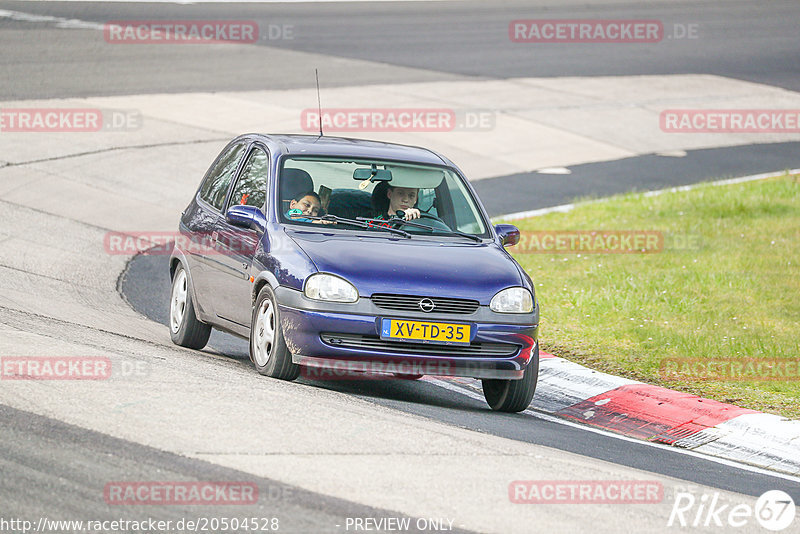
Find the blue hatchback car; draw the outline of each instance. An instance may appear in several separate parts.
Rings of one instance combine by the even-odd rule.
[[[484,395],[491,409],[515,413],[528,408],[536,386],[539,359],[538,338],[539,309],[531,279],[505,249],[519,241],[519,231],[512,225],[493,225],[462,172],[447,158],[424,148],[370,141],[321,136],[247,134],[230,141],[211,166],[180,220],[180,237],[169,262],[172,282],[169,317],[172,341],[197,350],[206,346],[212,327],[250,339],[250,358],[260,374],[292,381],[304,371],[332,377],[343,371],[415,378],[426,375],[475,377],[482,380]]]

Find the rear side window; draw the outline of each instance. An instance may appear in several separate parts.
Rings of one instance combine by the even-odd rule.
[[[247,162],[233,191],[230,201],[231,205],[245,205],[257,207],[263,209],[265,202],[269,159],[266,153],[260,148],[255,148],[252,152]]]
[[[211,170],[201,188],[200,195],[202,199],[214,207],[218,210],[222,210],[227,192],[232,178],[244,153],[244,144],[240,143],[230,148],[217,162]]]

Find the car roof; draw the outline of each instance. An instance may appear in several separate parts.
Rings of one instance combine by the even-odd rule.
[[[282,155],[344,156],[358,158],[395,160],[437,165],[450,165],[450,162],[431,150],[419,147],[368,140],[326,136],[280,134],[249,134],[247,137],[261,140],[267,144],[278,148]]]

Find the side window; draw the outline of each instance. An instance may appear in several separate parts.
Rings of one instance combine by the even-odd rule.
[[[422,211],[438,216],[438,209],[436,199],[436,193],[434,189],[420,189],[418,197],[417,207]]]
[[[464,232],[476,234],[481,234],[485,232],[484,226],[480,223],[480,216],[476,208],[473,203],[467,200],[465,191],[461,189],[453,187],[450,191],[456,223],[456,229]]]
[[[243,205],[254,206],[263,209],[265,202],[269,163],[269,159],[265,151],[259,148],[255,148],[251,153],[231,196],[231,205]]]
[[[230,182],[243,155],[245,144],[238,144],[232,148],[220,158],[209,174],[202,187],[200,193],[201,198],[217,209],[222,210],[223,206]]]

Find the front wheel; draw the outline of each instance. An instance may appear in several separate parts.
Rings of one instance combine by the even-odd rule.
[[[299,365],[293,363],[291,354],[286,345],[280,325],[279,311],[274,293],[270,287],[266,284],[259,293],[252,315],[250,334],[250,357],[259,373],[271,377],[291,381],[298,377],[300,370]]]
[[[506,412],[520,412],[528,408],[534,395],[538,377],[539,361],[538,341],[531,355],[531,360],[524,371],[523,378],[518,380],[509,380],[487,379],[482,380],[482,387],[485,398],[492,410]]]
[[[202,349],[207,343],[211,333],[211,325],[200,322],[197,318],[189,286],[188,276],[182,264],[179,264],[174,273],[171,292],[169,317],[170,335],[173,342],[177,345],[193,349]]]

